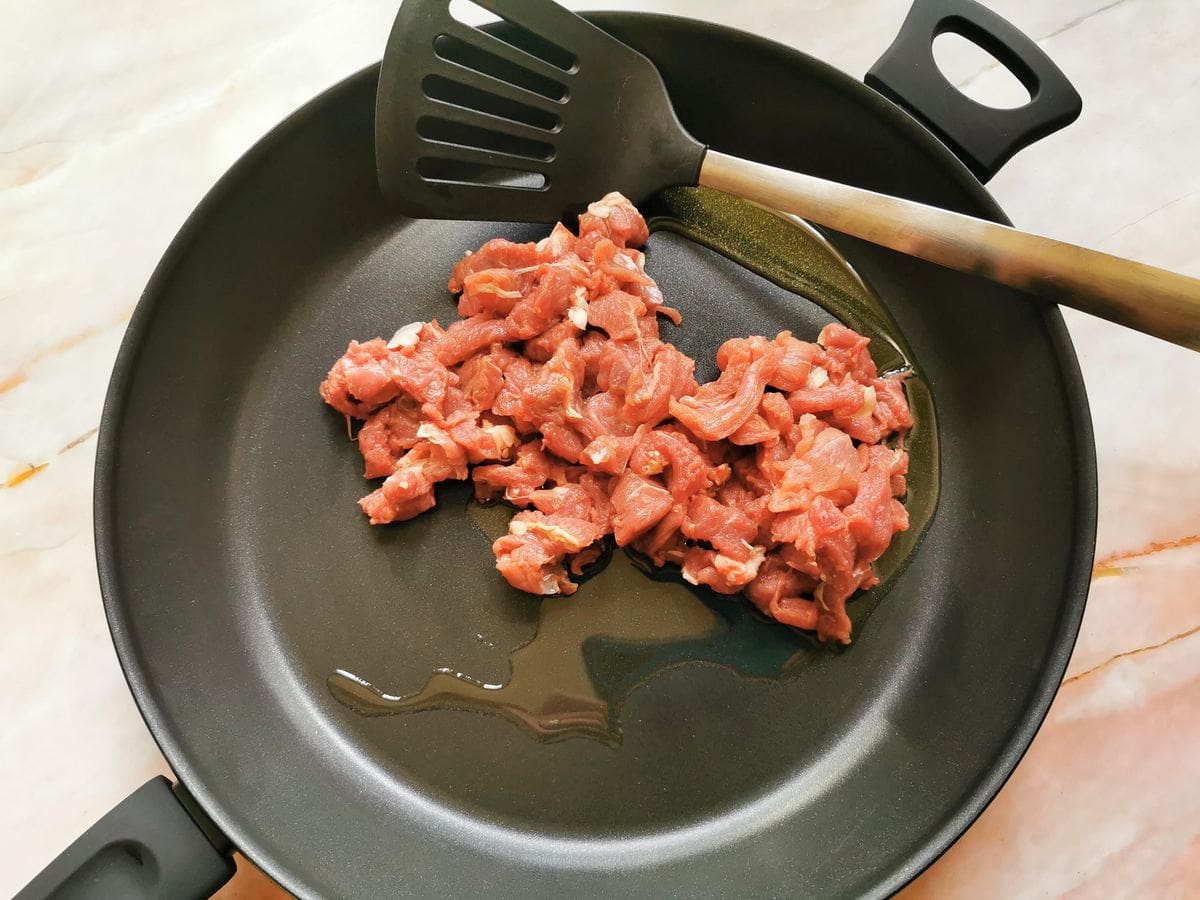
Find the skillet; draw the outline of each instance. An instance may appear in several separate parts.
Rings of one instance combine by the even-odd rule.
[[[327,689],[329,673],[348,667],[391,690],[416,691],[436,666],[461,665],[484,681],[503,681],[539,625],[540,601],[510,592],[491,569],[487,515],[471,511],[465,490],[451,485],[434,512],[397,528],[367,529],[353,502],[364,490],[342,422],[319,403],[314,388],[349,337],[373,337],[414,319],[454,315],[444,277],[461,252],[496,234],[527,240],[542,233],[531,226],[394,220],[377,194],[372,147],[376,66],[311,101],[262,140],[214,187],[169,248],[136,310],[115,366],[98,447],[95,506],[98,567],[113,639],[139,708],[181,783],[152,782],[98,824],[26,890],[30,898],[64,886],[83,895],[203,896],[227,877],[233,845],[299,896],[563,895],[887,896],[940,855],[993,798],[1031,741],[1061,680],[1084,608],[1095,538],[1095,453],[1082,381],[1060,313],[1000,287],[831,234],[830,258],[845,258],[881,303],[931,397],[938,464],[928,485],[938,504],[916,547],[870,601],[849,650],[834,654],[670,583],[626,576],[615,562],[567,602],[620,612],[621,631],[580,654],[610,691],[614,742],[578,735],[540,741],[509,717],[447,708],[398,717],[363,717]],[[1014,151],[1072,118],[1069,87],[1028,38],[968,0],[921,0],[870,79],[876,91],[805,55],[759,38],[686,19],[622,13],[590,17],[657,63],[682,123],[700,140],[727,152],[1005,222],[981,183]],[[704,360],[725,337],[790,326],[810,340],[828,312],[686,237],[687,229],[662,227],[651,240],[649,269],[688,320],[674,340]],[[905,78],[933,64],[928,45],[940,30],[957,30],[1043,84],[1017,129],[998,111],[966,106],[947,84]],[[684,597],[713,627],[672,645],[669,665],[646,665],[638,644],[648,608]],[[762,644],[713,652],[725,635],[749,628]]]

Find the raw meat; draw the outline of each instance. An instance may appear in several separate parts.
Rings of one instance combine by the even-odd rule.
[[[743,594],[764,614],[793,627],[816,631],[821,640],[850,643],[851,626],[845,604],[855,592],[878,582],[872,565],[909,522],[904,505],[908,456],[897,441],[913,424],[901,377],[879,377],[864,336],[833,322],[810,344],[791,335],[734,337],[718,348],[716,381],[697,385],[694,361],[660,337],[658,316],[681,323],[645,270],[646,223],[629,201],[615,192],[588,206],[576,235],[560,223],[538,244],[493,239],[455,265],[448,286],[457,296],[460,319],[444,330],[436,321],[404,326],[389,340],[352,341],[320,387],[320,395],[339,412],[365,421],[357,436],[367,477],[385,480],[359,503],[373,525],[411,519],[435,505],[434,487],[440,480],[473,478],[478,499],[502,498],[520,509],[493,548],[499,572],[516,588],[540,595],[573,594],[582,568],[599,557],[605,536],[660,565],[678,565],[685,580],[725,595]]]

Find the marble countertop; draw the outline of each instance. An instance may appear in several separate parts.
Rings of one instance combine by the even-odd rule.
[[[0,675],[5,687],[0,755],[0,895],[9,895],[127,792],[167,768],[134,707],[115,658],[100,603],[92,546],[91,491],[95,439],[106,381],[126,322],[160,254],[202,195],[239,155],[283,116],[337,80],[379,57],[397,0],[210,0],[206,3],[58,1],[7,5],[0,40],[0,579]],[[910,897],[1192,897],[1200,882],[1200,427],[1195,416],[1200,355],[1067,311],[1093,408],[1100,473],[1100,517],[1096,568],[1083,628],[1063,686],[1040,733],[1012,779],[968,834],[905,892]],[[1200,102],[1200,67],[1193,40],[1200,32],[1200,4],[1162,0],[989,0],[989,5],[1037,39],[1073,80],[1086,102],[1079,122],[1018,155],[990,188],[1018,226],[1200,277]],[[903,0],[645,0],[571,5],[649,9],[691,15],[771,36],[860,76],[889,43],[909,5]],[[953,79],[986,100],[1006,89],[998,67],[963,52],[948,61]],[[244,862],[224,897],[275,897],[279,891]]]

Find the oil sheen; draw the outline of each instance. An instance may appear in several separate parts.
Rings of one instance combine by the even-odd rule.
[[[832,651],[806,635],[765,619],[747,603],[691,586],[670,571],[652,570],[610,544],[604,555],[584,573],[578,593],[541,602],[535,634],[511,652],[508,678],[493,682],[482,681],[449,660],[432,672],[424,686],[412,693],[392,692],[368,681],[369,673],[357,673],[351,661],[328,677],[328,689],[343,705],[365,716],[387,716],[443,709],[502,716],[542,742],[587,737],[615,747],[621,743],[620,708],[625,697],[662,671],[681,666],[722,666],[747,679],[777,680],[800,677],[806,664]],[[875,566],[882,583],[849,602],[855,635],[864,634],[871,611],[881,602],[918,545],[936,509],[938,493],[937,427],[932,398],[918,366],[886,307],[820,233],[804,223],[707,189],[680,188],[667,191],[643,208],[652,231],[672,231],[713,250],[815,304],[871,340],[871,351],[881,373],[904,373],[915,425],[904,441],[910,455],[909,494],[906,501],[911,528],[898,534]],[[488,542],[504,534],[513,509],[505,505],[468,503],[467,518]]]

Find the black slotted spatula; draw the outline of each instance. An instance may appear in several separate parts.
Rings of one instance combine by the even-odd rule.
[[[505,40],[454,19],[448,0],[404,0],[385,51],[377,99],[376,150],[381,187],[404,214],[420,217],[555,222],[569,208],[618,189],[636,202],[668,185],[696,183],[705,148],[679,124],[657,69],[644,56],[558,4],[541,0],[483,0],[477,4],[506,19]]]
[[[678,121],[659,73],[647,58],[551,0],[474,0],[505,22],[492,34],[462,23],[451,14],[450,0],[403,0],[385,51],[376,102],[376,154],[380,187],[399,212],[412,217],[550,222],[615,189],[638,203],[665,187],[702,184],[795,215],[840,232],[960,271],[973,273],[1195,349],[1200,349],[1200,280],[937,208],[721,154],[697,142]]]

